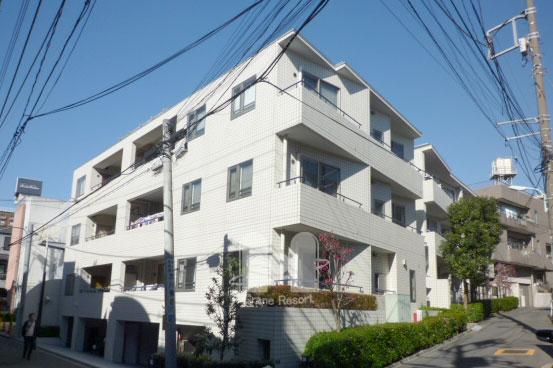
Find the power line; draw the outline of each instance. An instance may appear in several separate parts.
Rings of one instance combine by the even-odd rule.
[[[9,44],[2,65],[0,69],[0,90],[1,90],[8,68],[12,58],[14,49],[20,34],[22,24],[26,14],[29,4],[29,0],[21,1],[21,7],[18,14],[16,21]]]
[[[39,0],[35,9],[35,12],[30,26],[22,49],[12,78],[1,109],[0,110],[0,118],[3,113],[8,99],[14,84],[26,50],[32,33],[42,4],[43,0]],[[3,123],[0,123],[0,130],[2,127]]]

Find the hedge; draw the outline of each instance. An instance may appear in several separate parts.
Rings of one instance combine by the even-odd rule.
[[[270,286],[248,291],[246,305],[261,306],[276,306],[287,307],[310,308],[328,309],[332,308],[332,294],[328,291],[294,291],[291,286],[285,285],[279,286]],[[349,300],[345,309],[356,310],[377,310],[377,301],[375,295],[350,293],[343,293]]]
[[[507,297],[499,298],[495,299],[491,299],[491,310],[494,314],[495,313],[502,311],[509,311],[518,308],[519,302],[518,297],[509,296]]]
[[[317,368],[349,368],[368,367],[375,368],[384,367],[393,363],[418,351],[442,342],[465,330],[467,320],[465,312],[445,311],[434,317],[428,317],[419,323],[393,323],[347,328],[339,332],[334,331],[318,333],[311,337],[306,346],[304,354],[309,360],[312,367]]]
[[[494,299],[487,299],[468,304],[467,314],[468,322],[479,322],[489,317],[492,313],[496,313],[504,311],[509,311],[518,308],[519,301],[517,297],[506,297]],[[461,304],[451,304],[451,310],[458,311],[463,311],[465,307]]]
[[[272,367],[272,363],[267,361],[225,361],[223,362],[215,361],[206,356],[200,356],[198,357],[189,355],[179,354],[177,357],[177,367],[180,368],[262,368],[268,365]],[[153,355],[154,363],[153,367],[162,368],[165,366],[164,355],[160,353],[157,353]]]

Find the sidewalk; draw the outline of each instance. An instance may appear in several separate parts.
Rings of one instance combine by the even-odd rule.
[[[87,368],[136,368],[136,366],[129,365],[110,362],[100,357],[90,354],[82,352],[73,351],[63,346],[62,341],[58,338],[37,338],[37,348],[42,351],[59,357]],[[8,338],[14,341],[19,341],[19,339],[13,338],[3,333],[0,333],[1,338]]]

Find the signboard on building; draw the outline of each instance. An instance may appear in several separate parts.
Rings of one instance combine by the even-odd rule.
[[[42,181],[35,180],[31,179],[22,178],[18,178],[17,180],[15,194],[16,198],[18,195],[41,196],[42,194],[42,185],[43,185]]]

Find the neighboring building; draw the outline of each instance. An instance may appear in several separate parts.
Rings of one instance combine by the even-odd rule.
[[[7,271],[9,253],[11,240],[11,234],[13,223],[13,211],[7,210],[0,210],[0,311],[4,311],[7,307],[6,275]]]
[[[425,144],[415,147],[415,164],[426,173],[423,185],[423,198],[416,201],[418,217],[418,227],[424,235],[426,247],[427,264],[426,273],[427,304],[434,307],[449,308],[454,298],[453,286],[449,271],[441,258],[440,246],[445,240],[444,236],[449,229],[448,209],[450,205],[467,196],[474,196],[470,189],[455,176],[445,161],[431,144]]]
[[[501,239],[493,255],[494,265],[494,270],[498,270],[498,265],[510,265],[513,272],[509,275],[504,274],[507,280],[498,284],[496,278],[492,273],[491,277],[496,279],[493,283],[494,287],[489,293],[493,296],[504,294],[518,296],[521,306],[548,307],[551,300],[551,288],[546,279],[546,273],[553,271],[552,253],[551,249],[552,245],[549,234],[548,219],[544,209],[544,202],[543,197],[536,197],[520,191],[512,189],[506,185],[499,182],[489,187],[477,190],[477,195],[496,198],[500,209],[502,228]]]
[[[57,215],[68,206],[67,202],[43,197],[19,195],[16,200],[16,206],[11,236],[12,245],[9,250],[9,260],[7,269],[6,286],[8,293],[9,308],[13,312],[20,307],[22,287],[25,281],[25,264],[29,250],[29,272],[26,281],[26,295],[24,301],[24,309],[19,316],[26,316],[32,312],[37,312],[39,307],[44,267],[46,256],[47,262],[42,322],[42,326],[59,326],[59,318],[58,303],[60,299],[61,282],[63,273],[64,241],[65,235],[65,221],[62,217],[43,231],[38,231],[32,236],[27,236],[31,231],[31,226],[34,226],[35,231],[43,224]],[[46,253],[46,243],[48,239],[48,253]]]
[[[333,64],[303,38],[297,38],[266,79],[284,92],[267,83],[250,84],[254,77],[261,74],[292,36],[288,33],[258,54],[240,74],[225,75],[191,97],[151,120],[99,155],[75,170],[72,191],[74,199],[84,198],[71,212],[65,257],[64,296],[61,303],[62,335],[67,345],[74,349],[102,355],[108,360],[143,365],[148,355],[164,345],[162,322],[164,301],[162,177],[158,160],[162,120],[177,117],[176,129],[179,134],[186,130],[189,140],[183,156],[175,155],[173,170],[177,326],[183,340],[203,327],[213,325],[206,313],[205,293],[215,273],[216,257],[222,253],[225,237],[230,255],[239,261],[243,289],[282,283],[311,288],[319,286],[315,267],[318,251],[311,243],[291,242],[298,232],[331,232],[354,248],[353,258],[346,266],[354,272],[354,285],[349,291],[393,295],[410,319],[411,311],[426,303],[424,238],[418,233],[415,201],[423,197],[423,176],[414,166],[414,141],[421,133],[346,64]],[[229,99],[232,93],[240,96],[229,106],[187,130],[187,123],[199,119],[220,100]],[[245,356],[278,358],[269,340],[260,351],[240,352]],[[219,82],[223,85],[203,104],[197,104]],[[397,313],[398,306],[387,305],[386,312]],[[106,185],[88,197],[83,197]]]

